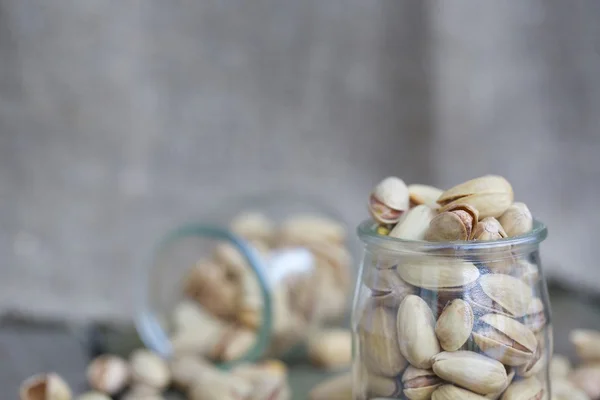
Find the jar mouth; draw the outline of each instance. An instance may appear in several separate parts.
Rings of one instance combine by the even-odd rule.
[[[421,240],[409,240],[380,235],[376,231],[378,224],[372,220],[366,220],[359,224],[357,228],[357,233],[362,242],[368,245],[372,245],[393,251],[428,252],[437,252],[447,250],[457,250],[470,252],[474,252],[509,249],[513,250],[522,247],[538,246],[547,236],[547,229],[545,224],[538,220],[534,219],[532,230],[523,235],[508,238],[486,241],[465,241],[433,242]]]

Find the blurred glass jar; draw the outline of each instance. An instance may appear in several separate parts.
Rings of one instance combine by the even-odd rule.
[[[548,236],[545,226],[536,221],[531,232],[523,236],[486,242],[434,242],[410,241],[378,235],[375,222],[367,221],[358,226],[358,234],[365,247],[352,313],[353,343],[353,398],[359,400],[377,397],[419,399],[473,398],[501,398],[512,399],[512,393],[528,393],[528,399],[550,398],[548,368],[553,346],[548,294],[540,263],[539,244]]]
[[[157,246],[150,262],[146,262],[139,273],[142,282],[137,289],[136,297],[137,305],[136,329],[146,346],[166,358],[180,354],[191,354],[208,358],[225,367],[266,357],[282,357],[305,342],[310,335],[325,325],[339,323],[347,314],[353,282],[351,245],[348,240],[346,227],[337,213],[313,198],[285,191],[271,191],[260,194],[239,196],[216,202],[217,206],[202,222],[184,225],[169,233]]]

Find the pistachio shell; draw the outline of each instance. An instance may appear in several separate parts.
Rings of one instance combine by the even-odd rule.
[[[538,282],[540,276],[539,273],[539,268],[537,265],[526,260],[521,259],[517,261],[513,271],[513,274],[518,278],[527,284],[531,286]]]
[[[433,400],[486,400],[487,398],[480,395],[459,387],[452,385],[447,384],[441,386],[436,389],[431,398]]]
[[[436,216],[436,212],[431,208],[425,205],[419,205],[404,213],[397,225],[390,231],[388,236],[408,240],[423,240],[432,220]]]
[[[503,395],[501,399],[504,400],[541,400],[544,393],[544,389],[542,385],[538,379],[533,377],[512,383],[507,389]]]
[[[569,335],[569,339],[574,346],[577,354],[583,361],[600,361],[600,332],[592,330],[580,329],[571,331]]]
[[[496,400],[500,398],[500,397],[506,389],[512,382],[516,374],[515,370],[514,368],[510,368],[507,372],[507,379],[506,383],[501,389],[496,392],[485,395],[485,398],[491,400]]]
[[[367,375],[367,387],[370,394],[376,396],[381,396],[388,397],[396,396],[400,390],[400,386],[398,380],[394,378],[379,376],[369,373]]]
[[[367,368],[374,374],[391,377],[398,375],[406,366],[407,362],[401,353],[398,341],[398,336],[396,328],[396,314],[391,310],[382,306],[366,307],[359,323],[359,336],[361,344],[360,349],[363,355]]]
[[[481,220],[477,225],[473,231],[470,238],[473,240],[488,241],[501,239],[507,236],[498,220],[492,217],[486,217]]]
[[[470,336],[472,331],[474,320],[474,315],[470,305],[462,299],[455,299],[447,305],[439,317],[436,324],[435,331],[441,346],[446,351],[456,351],[464,345]]]
[[[514,202],[498,219],[508,237],[518,236],[530,232],[533,225],[533,218],[531,213],[526,204],[519,202]]]
[[[418,368],[426,369],[431,367],[431,357],[440,352],[440,346],[434,330],[435,319],[431,310],[425,301],[417,295],[408,295],[401,303],[398,310],[397,324],[398,340],[402,355],[414,366]]]
[[[433,362],[433,371],[441,378],[476,393],[483,395],[499,391],[507,382],[507,375],[505,367],[499,362],[472,351],[457,351],[455,352],[443,352],[436,355],[432,358]]]
[[[401,211],[407,210],[409,206],[409,193],[408,188],[402,179],[392,176],[384,179],[375,187],[372,193],[375,198],[384,205],[394,210]]]
[[[540,332],[546,325],[547,321],[544,308],[544,305],[540,298],[534,297],[531,302],[528,308],[525,316],[523,317],[522,322],[530,329],[535,333]]]
[[[524,364],[532,359],[537,348],[537,341],[534,334],[526,327],[518,321],[500,314],[487,314],[480,318],[480,321],[483,325],[473,335],[475,342],[485,354],[507,365],[514,366],[519,366]]]
[[[431,398],[432,394],[436,389],[436,388],[442,384],[442,380],[434,374],[434,372],[430,369],[419,369],[412,366],[409,366],[404,373],[402,377],[402,383],[404,388],[403,392],[406,397],[411,400],[427,400]]]
[[[513,193],[499,193],[477,194],[469,195],[450,202],[439,208],[440,213],[459,204],[467,204],[477,209],[479,213],[480,218],[493,217],[498,217],[503,214],[513,201]]]
[[[423,204],[427,205],[431,207],[437,205],[436,202],[438,198],[443,194],[443,190],[431,186],[420,184],[412,184],[408,186],[409,196],[411,204],[419,206]]]
[[[400,303],[406,296],[415,292],[415,288],[409,285],[402,280],[395,269],[385,269],[367,268],[364,273],[363,277],[363,281],[366,286],[371,289],[373,298],[380,304],[393,307],[398,306]]]
[[[444,205],[467,196],[493,194],[510,194],[512,204],[513,191],[509,182],[503,177],[495,175],[486,175],[462,183],[442,193],[437,201],[440,204]],[[480,208],[476,207],[481,212]]]
[[[538,344],[535,352],[533,357],[526,363],[519,367],[517,371],[519,376],[527,378],[536,375],[548,364],[547,359],[548,352],[546,347],[544,341],[538,339]]]
[[[499,306],[501,311],[506,314],[517,318],[522,317],[526,314],[532,299],[532,294],[531,287],[522,281],[509,275],[499,274],[489,274],[482,276],[479,280],[479,284],[483,293]]]
[[[444,258],[438,257],[428,257],[409,261],[397,267],[398,273],[403,280],[411,285],[427,289],[444,290],[460,290],[465,286],[475,282],[479,276],[479,271],[475,265],[471,263],[457,259]]]
[[[470,229],[459,213],[451,212],[442,212],[433,218],[425,235],[425,240],[442,242],[447,241],[463,241],[469,238]],[[464,211],[462,213],[466,214]]]

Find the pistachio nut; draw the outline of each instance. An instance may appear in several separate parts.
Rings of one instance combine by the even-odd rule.
[[[569,339],[574,346],[577,354],[581,359],[587,362],[592,361],[600,361],[600,332],[594,330],[582,329],[577,329],[570,332]]]
[[[184,280],[184,292],[187,297],[195,300],[211,313],[219,317],[226,318],[232,317],[235,314],[238,291],[236,285],[228,279],[226,268],[211,261],[201,261],[191,268]]]
[[[410,259],[397,267],[398,274],[407,283],[421,288],[439,291],[463,291],[465,287],[475,282],[479,277],[479,271],[473,263],[457,259],[437,257],[420,257],[417,259]]]
[[[488,175],[473,179],[458,185],[442,193],[437,202],[443,207],[439,210],[443,212],[457,204],[467,204],[473,207],[479,211],[479,218],[494,217],[498,217],[502,215],[513,202],[514,196],[512,188],[509,182],[504,177],[493,175]]]
[[[127,385],[129,378],[129,364],[123,359],[115,355],[105,354],[97,357],[91,362],[87,369],[86,373],[88,382],[91,388],[95,389],[104,393],[113,395],[119,392]]]
[[[540,298],[534,297],[531,302],[527,310],[526,315],[522,318],[522,322],[530,329],[535,333],[539,332],[546,326],[547,322],[546,316],[543,303]]]
[[[477,353],[470,351],[457,351],[455,352],[442,352],[436,355],[432,358],[433,364],[433,370],[437,376],[451,383],[455,384],[478,394],[484,395],[496,392],[503,388],[507,381],[507,373],[505,367],[498,361]]]
[[[314,214],[298,214],[283,221],[278,232],[280,245],[306,245],[312,243],[324,242],[342,244],[346,237],[346,229],[343,224],[330,218]]]
[[[514,382],[510,384],[501,398],[501,400],[542,400],[545,392],[544,388],[539,380],[535,377],[531,377],[526,379]]]
[[[352,399],[352,373],[345,373],[328,379],[320,383],[311,390],[309,394],[309,400],[348,400]]]
[[[226,329],[226,323],[203,310],[198,304],[190,300],[185,300],[176,305],[173,311],[172,320],[174,331],[171,337],[171,341],[174,353],[178,354],[193,353],[201,355],[205,355],[209,353],[213,347],[217,344]]]
[[[600,398],[600,364],[596,363],[584,365],[573,370],[569,376],[569,381],[578,388],[583,391],[592,399]]]
[[[487,398],[480,395],[472,392],[468,390],[449,384],[445,384],[437,388],[433,393],[431,399],[434,400],[486,400]]]
[[[388,236],[407,240],[423,240],[432,220],[435,219],[436,213],[433,209],[426,205],[418,205],[403,214],[398,223],[389,233]]]
[[[72,392],[68,384],[58,375],[54,373],[49,373],[47,374],[41,374],[32,376],[21,383],[19,392],[21,400],[72,400]]]
[[[567,380],[563,378],[561,379],[552,380],[551,384],[552,394],[552,400],[590,400],[590,397],[583,391]]]
[[[506,389],[512,382],[516,374],[515,369],[513,368],[508,368],[507,371],[507,379],[506,383],[501,389],[496,392],[485,395],[485,398],[491,400],[498,400],[504,392]]]
[[[408,189],[404,181],[396,177],[387,177],[380,182],[374,189],[369,198],[369,211],[374,219],[378,222],[384,224],[392,224],[397,223],[404,211],[408,210],[409,206],[409,194]]]
[[[425,235],[425,239],[429,241],[464,241],[469,239],[477,225],[478,217],[478,211],[469,205],[458,204],[439,214],[433,218]]]
[[[131,371],[131,377],[133,382],[146,385],[161,390],[167,387],[171,381],[170,371],[167,364],[162,358],[148,350],[144,349],[138,349],[131,354],[129,359]]]
[[[501,239],[507,237],[507,235],[503,228],[496,218],[492,217],[486,217],[479,221],[479,222],[473,230],[470,239],[474,240],[483,241],[488,241]]]
[[[479,319],[480,324],[480,328],[473,332],[473,336],[476,343],[485,354],[509,366],[519,366],[525,364],[530,361],[533,357],[538,345],[535,335],[525,326],[519,322],[509,317],[498,314],[486,314]]]
[[[113,400],[108,395],[98,391],[89,391],[87,392],[82,394],[77,397],[76,400]]]
[[[371,294],[374,300],[383,305],[394,307],[399,305],[406,296],[415,292],[415,288],[402,280],[395,269],[387,269],[365,268],[363,276],[363,283],[371,290]]]
[[[330,369],[338,369],[346,367],[351,364],[352,352],[352,336],[350,331],[345,329],[328,329],[316,332],[308,337],[308,355],[313,365],[323,368]]]
[[[448,303],[442,312],[437,321],[435,328],[435,332],[441,346],[446,351],[455,351],[461,348],[467,341],[471,334],[474,322],[474,315],[470,305],[462,299],[455,299]]]
[[[443,192],[443,190],[428,185],[418,184],[410,184],[408,186],[409,198],[411,207],[422,205],[426,205],[432,208],[438,206],[436,201],[440,197]]]
[[[400,383],[397,378],[393,378],[375,375],[367,372],[367,385],[368,393],[372,396],[394,397],[399,394],[400,390]]]
[[[269,243],[272,241],[275,229],[274,223],[267,216],[260,212],[256,211],[246,211],[239,214],[232,219],[230,226],[231,231],[236,234],[247,240],[257,240],[265,243]]]
[[[486,313],[493,312],[511,317],[520,318],[526,315],[533,297],[531,287],[521,280],[508,275],[491,273],[482,276],[479,280],[479,285],[475,287],[467,293],[467,297],[473,308],[476,313]]]
[[[550,378],[553,380],[566,379],[572,369],[571,364],[568,358],[562,355],[554,354],[551,359],[550,364]]]
[[[520,366],[517,371],[519,376],[527,378],[538,374],[543,368],[547,366],[548,362],[547,353],[547,349],[545,344],[545,340],[543,340],[543,334],[537,340],[537,347],[533,357],[526,363]]]
[[[405,371],[402,377],[403,392],[406,397],[411,400],[427,400],[431,398],[433,392],[442,384],[442,380],[434,374],[434,372],[430,369],[420,369],[410,366]]]
[[[498,219],[508,237],[512,237],[522,235],[531,231],[533,224],[533,218],[531,213],[526,204],[519,202],[514,202]]]
[[[406,367],[407,363],[400,350],[396,325],[396,313],[392,310],[382,306],[366,307],[359,323],[359,331],[360,347],[363,354],[366,366],[372,373],[384,376],[393,377],[397,375]]]
[[[440,346],[434,331],[435,319],[431,310],[427,304],[421,297],[414,295],[407,295],[398,308],[397,324],[398,340],[400,346],[400,350],[405,359],[415,367],[425,369],[430,368],[432,363],[432,357],[440,352]]]

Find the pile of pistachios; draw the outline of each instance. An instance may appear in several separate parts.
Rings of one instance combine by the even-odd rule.
[[[358,346],[354,399],[395,398],[447,400],[466,399],[538,400],[548,395],[545,376],[552,345],[551,330],[548,325],[535,249],[511,245],[485,246],[484,242],[527,234],[533,227],[532,214],[524,203],[514,202],[513,189],[507,180],[500,176],[486,175],[460,184],[445,191],[425,185],[407,185],[399,178],[389,177],[378,183],[369,197],[368,208],[374,221],[373,235],[382,237],[381,245],[368,244],[362,274],[363,294],[358,300],[356,337]],[[417,250],[409,245],[415,241],[436,242],[449,245],[433,247],[431,251]],[[471,244],[464,246],[464,242],[483,243],[479,248]],[[383,236],[404,240],[392,242]]]
[[[301,271],[276,271],[281,277],[271,286],[273,328],[268,356],[279,357],[298,343],[316,343],[311,339],[314,329],[324,323],[341,321],[347,311],[352,286],[351,257],[346,245],[346,229],[338,222],[324,217],[311,215],[295,215],[285,220],[278,226],[264,214],[257,212],[243,212],[231,221],[230,229],[249,243],[268,264],[270,252],[286,249],[300,248],[307,249],[313,257],[313,268]],[[189,271],[182,288],[184,299],[173,311],[172,320],[173,330],[171,339],[175,354],[193,354],[217,361],[233,361],[245,354],[255,342],[263,311],[263,304],[258,282],[247,261],[232,244],[223,242],[216,244],[211,258],[198,261]],[[329,349],[315,345],[311,353],[316,364],[321,365],[331,360],[334,364],[338,363],[335,355],[318,353]],[[348,349],[351,347],[351,334],[346,330]],[[341,358],[350,359],[349,354],[344,354]]]

